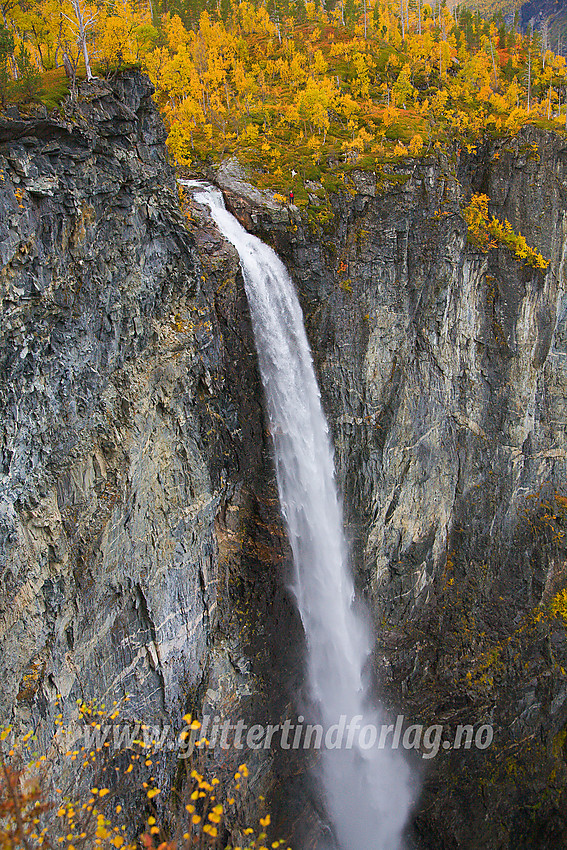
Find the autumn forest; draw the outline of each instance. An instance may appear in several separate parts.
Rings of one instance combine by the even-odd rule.
[[[433,6],[421,0],[341,0],[333,5],[301,0],[269,0],[265,3],[246,0],[91,0],[2,0],[3,26],[0,30],[0,93],[4,103],[42,101],[51,109],[85,75],[105,76],[133,64],[146,72],[155,85],[157,102],[168,128],[168,149],[177,166],[193,169],[237,153],[260,185],[280,193],[294,187],[298,204],[305,198],[304,180],[318,180],[329,191],[354,167],[361,168],[424,154],[441,145],[452,152],[465,145],[474,146],[483,135],[510,134],[528,121],[559,129],[565,126],[567,114],[567,69],[564,57],[555,54],[537,33],[519,34],[514,16],[498,12],[489,20],[465,6],[451,8],[444,2]]]

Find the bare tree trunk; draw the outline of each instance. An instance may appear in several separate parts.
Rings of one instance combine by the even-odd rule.
[[[63,52],[63,64],[67,78],[69,79],[71,86],[71,99],[76,100],[76,78],[78,57],[73,63],[66,51]]]
[[[59,51],[61,48],[61,42],[63,23],[63,19],[61,15],[60,16],[59,25],[59,29],[56,48],[55,50],[54,59],[55,68],[59,68],[58,55]]]
[[[41,67],[41,69],[46,70],[46,67],[41,46],[41,40],[36,31],[34,26],[32,24],[31,30],[35,37],[36,45],[35,45],[38,53]],[[49,55],[49,47],[48,49],[48,57]]]
[[[545,55],[547,51],[548,47],[549,33],[549,18],[546,17],[543,23],[541,31],[542,35],[542,47],[543,67],[543,71],[545,68]]]
[[[530,46],[529,52],[528,73],[528,77],[527,108],[529,114],[531,105],[531,43]]]
[[[79,38],[79,42],[85,65],[87,82],[91,80],[93,75],[90,66],[87,45],[86,32],[84,18],[80,3],[80,0],[71,0],[71,1],[76,18],[79,31],[78,34]]]
[[[492,37],[493,36],[489,35],[490,44],[492,61],[494,77],[494,82],[495,88],[497,85],[497,74],[495,60],[493,46],[492,41]]]

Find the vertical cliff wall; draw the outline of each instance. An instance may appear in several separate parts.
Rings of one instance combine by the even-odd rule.
[[[274,212],[244,191],[230,165],[218,173],[234,211],[278,250],[292,272],[301,295],[331,427],[360,586],[371,601],[377,629],[376,669],[393,702],[412,721],[443,724],[448,731],[462,723],[494,725],[494,743],[487,751],[444,751],[424,769],[425,788],[416,823],[426,847],[556,847],[567,835],[564,740],[567,706],[565,620],[548,614],[551,601],[565,585],[566,475],[565,221],[567,180],[565,138],[526,127],[518,136],[448,155],[379,168],[375,174],[354,173],[345,192],[331,198],[331,217],[314,183],[307,217],[296,210]],[[489,194],[492,214],[505,218],[552,262],[546,274],[523,265],[504,247],[482,254],[469,245],[462,210],[473,191]]]
[[[185,341],[195,336],[174,313],[193,308],[196,317],[203,298],[189,249],[190,243],[177,211],[173,176],[163,157],[163,131],[149,103],[150,89],[137,79],[124,78],[119,85],[131,87],[125,99],[102,85],[82,93],[85,98],[65,122],[19,122],[3,127],[1,215],[2,290],[3,516],[2,540],[6,567],[2,577],[4,686],[1,697],[4,710],[15,701],[24,713],[38,686],[47,694],[84,695],[95,678],[104,692],[136,690],[140,704],[157,692],[159,712],[180,707],[179,681],[195,682],[214,609],[216,576],[209,520],[220,504],[202,447],[195,438],[195,411],[190,402],[192,386],[217,367],[211,320],[200,333],[209,334],[212,362],[205,364]],[[196,563],[189,582],[181,578],[189,563]]]
[[[0,344],[1,464],[0,540],[2,551],[0,587],[0,717],[18,731],[33,727],[43,740],[53,776],[75,767],[61,756],[68,745],[52,740],[54,714],[62,712],[65,728],[77,728],[77,701],[120,702],[120,720],[138,720],[179,731],[183,713],[204,703],[211,713],[261,716],[267,710],[257,674],[244,657],[244,644],[268,665],[274,651],[270,616],[282,616],[278,572],[265,566],[285,561],[285,547],[271,482],[254,348],[236,254],[205,220],[182,214],[174,174],[165,159],[164,130],[151,99],[149,81],[134,72],[81,87],[77,103],[66,103],[64,114],[50,119],[0,122],[0,246],[3,319]],[[153,771],[165,792],[176,772],[176,751],[159,753]],[[258,758],[251,782],[265,792],[267,766]],[[144,809],[129,806],[131,829]]]

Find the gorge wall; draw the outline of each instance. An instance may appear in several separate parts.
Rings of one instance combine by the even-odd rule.
[[[253,656],[271,655],[268,609],[281,617],[275,570],[266,571],[263,561],[286,561],[275,496],[262,482],[270,468],[252,336],[236,253],[221,241],[213,228],[182,215],[174,173],[166,161],[164,128],[152,102],[150,82],[133,71],[110,83],[96,81],[81,88],[77,103],[67,102],[63,116],[0,123],[0,239],[3,315],[1,352],[2,460],[0,623],[2,682],[0,717],[18,732],[34,727],[47,753],[51,776],[67,775],[75,767],[65,755],[70,739],[52,738],[54,718],[61,711],[65,728],[78,735],[83,729],[76,702],[95,700],[98,706],[119,702],[119,722],[182,729],[182,714],[203,704],[222,717],[227,705],[238,715],[260,700],[256,674],[243,654],[244,641],[255,640]],[[176,773],[176,751],[159,751],[152,770],[165,793]],[[133,803],[143,790],[123,780],[127,826],[139,832],[143,810]],[[260,794],[269,784],[269,768],[260,766],[250,780]],[[228,759],[223,772],[235,772]],[[92,770],[82,781],[93,783]]]
[[[292,209],[287,220],[245,197],[230,165],[218,173],[234,211],[283,256],[300,291],[332,431],[360,587],[371,601],[378,641],[376,663],[380,679],[409,722],[494,724],[495,743],[485,752],[444,751],[426,766],[417,826],[428,847],[558,847],[566,838],[564,725],[566,708],[565,620],[542,613],[565,585],[565,468],[566,304],[564,266],[567,147],[563,138],[528,126],[515,137],[430,159],[380,168],[375,175],[354,172],[348,191],[331,198],[332,218],[313,183],[308,227]],[[474,191],[488,194],[493,215],[508,221],[552,261],[546,274],[523,265],[504,247],[482,254],[467,244],[467,228],[461,212]]]
[[[235,252],[217,234],[206,211],[188,200],[180,206],[173,172],[165,160],[163,129],[144,78],[128,71],[112,83],[94,81],[60,117],[0,122],[0,247],[2,266],[2,426],[1,718],[20,728],[34,724],[47,745],[55,712],[62,710],[66,723],[77,723],[77,699],[120,700],[129,693],[125,716],[175,726],[184,712],[200,705],[223,716],[288,717],[301,681],[301,633],[284,584],[290,557],[280,521],[247,306]],[[326,411],[332,429],[357,582],[371,603],[377,636],[375,667],[390,704],[411,722],[494,724],[495,740],[488,750],[444,751],[422,766],[425,786],[416,817],[416,838],[424,848],[553,848],[567,838],[566,798],[567,649],[564,620],[547,609],[565,585],[566,479],[567,299],[564,270],[567,149],[559,136],[527,127],[514,138],[381,168],[373,175],[354,171],[329,203],[313,183],[308,212],[285,208],[246,185],[235,164],[225,164],[215,176],[232,211],[284,258],[300,293]],[[507,219],[552,261],[546,274],[522,266],[504,247],[483,255],[468,244],[461,211],[472,191],[489,194],[494,215]],[[317,821],[297,799],[305,792],[301,768],[253,754],[251,784],[258,793],[288,785],[280,821]],[[164,787],[173,781],[176,757],[173,752],[161,754],[155,772]],[[47,749],[54,773],[70,768],[52,741]]]

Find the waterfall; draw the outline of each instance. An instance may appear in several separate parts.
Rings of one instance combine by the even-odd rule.
[[[226,210],[220,191],[203,187],[195,195],[195,201],[208,205],[218,229],[238,251],[249,304],[273,441],[279,497],[293,555],[294,569],[293,590],[304,629],[307,649],[306,668],[308,689],[314,715],[325,729],[344,730],[342,746],[321,750],[320,769],[323,797],[336,840],[342,850],[399,850],[414,793],[409,768],[400,751],[368,743],[384,721],[379,708],[371,704],[365,685],[364,671],[373,644],[363,616],[353,608],[354,590],[343,533],[342,512],[335,485],[333,453],[297,295],[284,265],[270,248],[252,235]],[[357,732],[370,729],[365,739]]]

